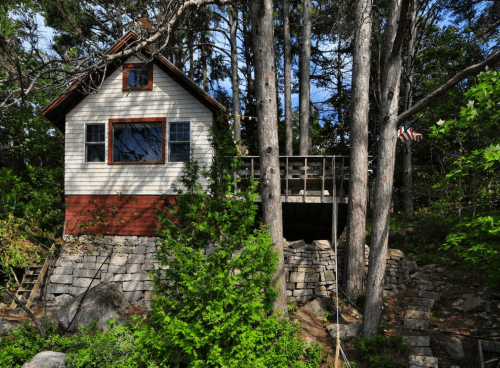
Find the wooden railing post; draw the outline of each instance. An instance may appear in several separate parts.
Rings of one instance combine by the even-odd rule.
[[[286,157],[285,164],[286,164],[285,173],[285,202],[288,202],[288,192],[289,188],[288,184],[288,174],[289,170],[288,165],[288,157]]]
[[[304,186],[303,199],[303,203],[306,203],[307,184],[307,157],[305,157],[304,160]]]

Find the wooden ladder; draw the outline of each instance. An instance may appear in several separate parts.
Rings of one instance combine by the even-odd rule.
[[[56,244],[53,244],[46,258],[37,263],[35,262],[27,266],[25,273],[22,280],[21,284],[16,293],[16,298],[23,302],[27,308],[29,308],[34,299],[39,288],[43,280],[45,274],[51,261],[53,252]],[[10,308],[14,310],[17,306],[17,303],[13,300]]]

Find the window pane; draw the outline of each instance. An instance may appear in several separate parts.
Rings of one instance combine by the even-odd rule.
[[[144,69],[131,69],[128,73],[128,86],[131,87],[146,87],[148,84],[148,70]]]
[[[104,141],[104,124],[90,124],[86,126],[87,131],[86,134],[86,142],[91,143],[105,142]]]
[[[132,123],[130,124],[113,124],[113,162],[162,162],[162,123]]]
[[[105,158],[105,145],[103,144],[90,144],[86,146],[86,162],[104,162]]]
[[[185,122],[181,123],[177,122],[178,123],[170,123],[170,140],[171,142],[180,141],[185,141],[189,142],[190,140],[190,126],[189,122]]]
[[[170,146],[170,162],[181,162],[188,161],[190,156],[190,144],[188,143],[171,143]]]

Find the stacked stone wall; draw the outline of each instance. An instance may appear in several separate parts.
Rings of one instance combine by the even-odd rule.
[[[83,237],[67,239],[72,241],[56,261],[50,274],[47,289],[47,301],[54,305],[60,304],[85,291],[90,285],[95,286],[102,282],[112,281],[132,304],[148,307],[151,299],[153,286],[148,271],[159,266],[154,258],[158,239],[154,237],[128,236],[105,236],[91,239]],[[300,241],[285,243],[284,252],[288,302],[303,301],[313,298],[327,296],[335,292],[336,285],[335,273],[338,269],[340,286],[343,280],[346,243],[341,241],[337,247],[338,257],[327,240],[319,240],[310,244]],[[403,252],[395,249],[389,249],[388,254],[384,288],[384,293],[389,296],[398,293],[409,281],[408,267]],[[369,249],[365,247],[365,272],[367,272]],[[339,263],[336,268],[337,258]]]

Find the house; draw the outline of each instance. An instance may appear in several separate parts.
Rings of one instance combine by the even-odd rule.
[[[173,185],[182,174],[183,163],[191,154],[202,164],[209,164],[213,155],[209,140],[209,130],[217,115],[225,111],[221,105],[163,57],[155,56],[152,62],[147,63],[148,49],[117,64],[110,65],[99,91],[87,95],[80,87],[86,81],[73,84],[68,92],[58,97],[43,110],[44,116],[65,133],[65,155],[66,235],[76,235],[86,233],[97,233],[105,235],[154,236],[156,206],[166,200],[170,201],[174,199]],[[120,53],[127,43],[138,38],[132,31],[126,34],[107,54]]]

